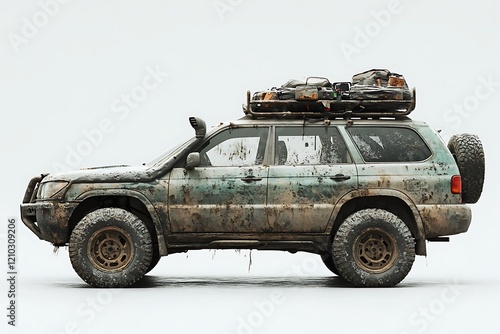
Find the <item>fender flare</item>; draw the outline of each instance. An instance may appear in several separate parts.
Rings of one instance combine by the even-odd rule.
[[[353,190],[347,193],[336,203],[331,216],[329,224],[326,231],[331,234],[333,229],[336,218],[346,203],[356,198],[379,197],[381,196],[386,197],[392,197],[403,201],[410,209],[414,219],[417,228],[416,243],[416,250],[418,255],[426,255],[425,232],[424,225],[418,210],[415,204],[407,195],[400,191],[392,189],[366,188]]]
[[[87,199],[94,197],[111,196],[109,197],[118,196],[132,197],[143,203],[151,217],[155,231],[157,235],[159,252],[160,256],[164,256],[168,254],[168,253],[164,236],[164,230],[155,207],[145,195],[137,191],[132,190],[116,189],[100,189],[96,190],[92,190],[82,193],[75,198],[76,201],[82,202]]]

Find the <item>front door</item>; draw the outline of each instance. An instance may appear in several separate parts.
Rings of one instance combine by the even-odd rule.
[[[269,130],[269,127],[251,128],[230,128],[218,133],[207,139],[199,150],[201,158],[201,165],[192,170],[186,170],[182,168],[174,168],[170,174],[169,187],[169,204],[168,208],[171,233],[238,233],[253,232],[267,220],[265,210],[269,167],[263,165]]]

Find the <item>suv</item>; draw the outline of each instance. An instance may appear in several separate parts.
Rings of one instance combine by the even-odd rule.
[[[42,174],[29,182],[21,208],[22,220],[33,233],[56,246],[69,245],[69,255],[74,269],[83,280],[94,287],[124,287],[132,285],[153,269],[162,256],[199,249],[243,249],[301,251],[319,254],[327,268],[355,286],[394,286],[407,276],[417,255],[426,255],[426,241],[448,241],[450,235],[466,232],[471,222],[471,209],[465,203],[475,203],[481,195],[484,176],[484,155],[482,146],[477,136],[466,134],[452,136],[448,145],[426,123],[413,120],[396,112],[374,113],[348,111],[339,113],[283,112],[253,112],[251,106],[256,103],[247,99],[246,116],[232,122],[220,124],[207,132],[204,121],[195,117],[188,118],[196,136],[151,162],[138,167],[116,166],[83,169],[59,174]]]

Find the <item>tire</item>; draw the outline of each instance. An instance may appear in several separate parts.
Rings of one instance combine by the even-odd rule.
[[[477,202],[481,196],[483,188],[485,172],[485,159],[483,146],[478,136],[470,134],[459,134],[451,137],[448,144],[448,148],[454,157],[460,172],[462,180],[462,202],[472,204]]]
[[[160,260],[161,258],[157,249],[158,248],[154,248],[152,259],[150,265],[147,270],[145,274],[149,273],[150,271],[154,269]]]
[[[333,261],[331,254],[327,253],[322,255],[321,254],[321,258],[326,267],[334,274],[338,276],[339,274],[338,270]]]
[[[117,208],[102,208],[88,214],[77,224],[70,237],[69,248],[70,260],[75,271],[83,280],[93,287],[102,288],[119,288],[131,286],[144,276],[152,262],[153,252],[151,236],[145,224],[136,216],[125,210]]]
[[[349,216],[340,226],[332,243],[332,253],[333,261],[337,268],[340,276],[355,286],[362,287],[388,287],[396,285],[404,279],[411,269],[415,258],[415,242],[409,229],[403,221],[395,215],[387,211],[379,209],[363,209]]]

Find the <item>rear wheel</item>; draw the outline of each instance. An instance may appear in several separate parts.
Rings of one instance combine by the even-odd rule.
[[[405,223],[395,215],[387,211],[379,209],[365,209],[357,212],[348,217],[341,225],[334,238],[332,245],[332,257],[340,275],[355,286],[370,287],[379,287],[394,286],[404,279],[411,269],[415,256],[415,241]]]
[[[448,148],[453,155],[455,159],[461,175],[462,181],[462,201],[465,203],[476,203],[479,199],[483,189],[485,170],[485,159],[483,146],[478,136],[470,134],[459,134],[451,137],[448,144]]]
[[[151,237],[145,224],[136,216],[125,210],[117,208],[102,208],[88,214],[77,224],[70,237],[69,248],[70,259],[74,269],[83,280],[94,287],[129,287],[144,276],[152,261],[153,251]]]

